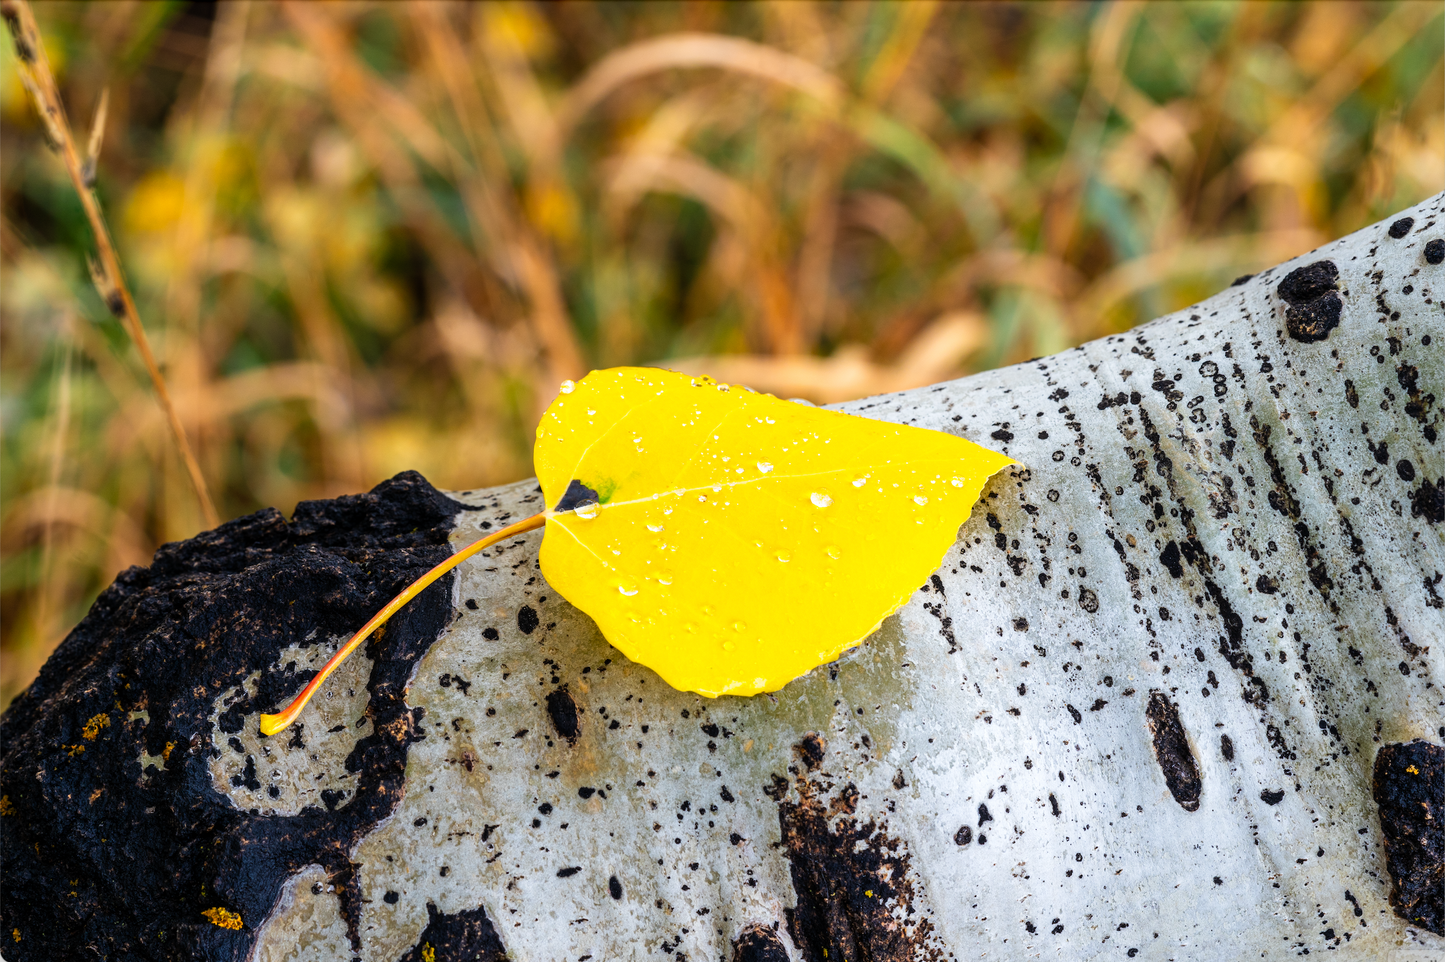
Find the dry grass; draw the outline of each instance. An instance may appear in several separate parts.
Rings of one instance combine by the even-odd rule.
[[[475,487],[529,475],[531,429],[561,380],[595,366],[659,362],[823,401],[899,389],[1059,350],[1195,301],[1243,275],[1360,227],[1445,188],[1445,81],[1440,3],[795,4],[222,4],[210,21],[179,4],[44,4],[35,11],[70,114],[88,119],[110,89],[96,193],[115,217],[116,245],[177,409],[223,517],[363,489],[403,468],[418,468],[440,486]],[[205,517],[135,345],[93,290],[85,267],[93,236],[62,159],[49,152],[8,50],[0,67],[0,268],[0,388],[3,392],[0,703],[8,703],[103,586],[162,541],[194,535]]]

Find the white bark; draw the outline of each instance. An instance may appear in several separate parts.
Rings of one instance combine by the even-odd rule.
[[[353,854],[365,899],[362,958],[389,962],[417,943],[429,914],[483,908],[513,960],[653,957],[730,958],[745,927],[769,926],[790,958],[805,958],[786,913],[812,898],[839,956],[853,958],[870,939],[894,939],[891,958],[1084,959],[1279,959],[1333,948],[1347,958],[1442,958],[1445,941],[1393,914],[1370,773],[1380,743],[1444,739],[1445,527],[1412,510],[1422,486],[1445,475],[1437,394],[1445,397],[1445,268],[1426,262],[1426,242],[1445,236],[1445,194],[1408,211],[1413,229],[1394,240],[1387,220],[1135,330],[1051,358],[915,391],[842,405],[846,411],[962,434],[1028,465],[995,478],[937,577],[859,649],[768,696],[711,700],[674,690],[609,647],[589,620],[550,589],[535,568],[539,531],[461,567],[455,621],[420,664],[407,701],[425,708],[426,738],[410,747],[405,801]],[[258,959],[349,958],[337,900],[316,872],[294,879],[258,941]],[[1337,266],[1343,313],[1323,341],[1290,338],[1279,284],[1294,270],[1326,259]],[[1154,694],[1174,705],[1199,777],[1197,805],[1170,793],[1145,715]],[[541,499],[531,482],[456,497],[485,507],[460,517],[454,543],[473,541],[481,521],[535,512]],[[278,764],[307,777],[339,769],[357,732]],[[565,684],[581,718],[575,743],[558,734],[545,697]],[[796,890],[812,872],[836,887],[829,898]],[[824,745],[815,769],[797,746],[810,732]],[[848,910],[853,885],[885,905]],[[534,631],[518,629],[524,604],[541,618]],[[216,790],[244,796],[221,766]],[[879,936],[880,910],[898,927]]]

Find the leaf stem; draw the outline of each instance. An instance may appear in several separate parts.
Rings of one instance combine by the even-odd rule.
[[[461,563],[479,552],[508,538],[544,526],[548,513],[542,512],[505,527],[470,544],[435,566],[407,587],[378,612],[343,646],[334,654],[311,681],[291,702],[283,711],[275,714],[263,714],[260,719],[260,731],[269,737],[283,730],[293,722],[322,684],[358,646],[408,602],[431,584]]]

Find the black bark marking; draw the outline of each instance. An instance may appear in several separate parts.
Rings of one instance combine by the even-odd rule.
[[[1338,269],[1332,261],[1322,260],[1291,271],[1278,285],[1278,293],[1286,302],[1296,305],[1310,302],[1332,290],[1338,290]]]
[[[964,846],[971,844],[973,836],[973,831],[971,827],[967,825],[963,825],[958,829],[954,835],[954,840],[957,845]]]
[[[788,962],[789,957],[785,947],[776,933],[769,927],[757,924],[752,924],[745,927],[733,944],[732,962]]]
[[[584,504],[599,504],[599,493],[576,479],[572,479],[553,511],[558,512],[572,511]]]
[[[1425,246],[1424,251],[1424,255],[1427,262],[1432,265],[1438,265],[1445,261],[1445,240],[1437,238],[1429,241]]]
[[[1178,714],[1178,708],[1162,693],[1156,692],[1151,695],[1146,711],[1146,719],[1152,735],[1154,753],[1171,795],[1186,811],[1193,812],[1199,808],[1202,784],[1197,765]]]
[[[818,732],[808,732],[793,748],[806,767],[810,771],[818,768],[821,764],[825,751],[826,743]]]
[[[529,605],[523,605],[519,610],[517,616],[517,627],[524,634],[530,635],[540,624],[540,620],[536,610]]]
[[[1220,747],[1222,757],[1227,761],[1234,761],[1234,745],[1231,737],[1225,733],[1220,736]]]
[[[415,945],[400,957],[399,962],[492,962],[505,962],[508,958],[506,951],[483,907],[459,912],[453,915],[444,915],[429,901],[427,905],[429,922]]]
[[[1338,291],[1338,270],[1332,261],[1324,260],[1294,270],[1279,283],[1278,293],[1288,304],[1286,312],[1286,331],[1292,339],[1305,343],[1324,341],[1339,323],[1343,307]]]
[[[1174,540],[1170,540],[1161,553],[1160,558],[1172,577],[1177,579],[1182,577],[1183,572],[1178,545]]]
[[[1445,522],[1445,476],[1433,482],[1425,480],[1419,488],[1410,494],[1412,517],[1422,517],[1432,524]]]
[[[1267,494],[1267,501],[1277,512],[1292,520],[1296,539],[1305,555],[1309,580],[1329,606],[1332,612],[1338,612],[1338,607],[1328,595],[1335,582],[1328,575],[1321,550],[1310,540],[1308,526],[1301,519],[1301,506],[1285,476],[1284,469],[1270,443],[1273,426],[1261,424],[1252,414],[1250,421],[1253,436],[1270,470],[1273,487]],[[1384,465],[1388,457],[1382,445],[1375,453],[1377,461]]]
[[[0,721],[6,793],[25,818],[4,818],[5,925],[23,935],[5,954],[16,959],[72,958],[78,945],[115,959],[246,958],[285,881],[308,864],[321,864],[334,881],[354,946],[358,946],[362,891],[348,855],[359,840],[394,812],[402,797],[408,745],[419,737],[420,712],[405,705],[404,692],[414,668],[452,617],[450,574],[429,588],[390,621],[384,638],[367,648],[374,662],[367,686],[372,733],[357,742],[345,766],[356,775],[351,802],[331,813],[314,806],[294,816],[252,816],[213,791],[209,766],[213,701],[259,670],[259,694],[230,706],[235,720],[280,706],[307,681],[305,672],[271,670],[282,649],[309,636],[349,635],[406,585],[452,553],[447,540],[459,505],[432,488],[420,475],[408,471],[361,495],[298,504],[291,522],[271,508],[158,550],[149,568],[134,567],[119,575]],[[93,749],[75,760],[56,748],[57,734],[102,713],[116,719]],[[200,912],[217,905],[242,915],[243,929],[229,930],[200,921]],[[165,752],[171,745],[167,768],[140,771],[136,756]],[[148,722],[124,720],[142,707],[151,714]]]
[[[1409,232],[1414,223],[1413,217],[1406,216],[1398,219],[1391,223],[1388,229],[1388,236],[1394,239],[1403,239]]]
[[[1274,806],[1278,804],[1283,800],[1285,793],[1281,790],[1276,790],[1266,789],[1261,791],[1260,797],[1267,805]]]
[[[1393,883],[1389,901],[1399,917],[1439,935],[1445,935],[1445,749],[1422,740],[1384,745],[1376,756],[1373,772],[1373,797],[1376,802],[1385,843],[1387,869]]]
[[[623,888],[619,880],[616,875],[611,875],[608,881],[608,888],[610,896],[615,900],[621,901],[623,895]]]
[[[889,837],[884,826],[873,820],[861,823],[853,816],[859,795],[851,783],[829,800],[819,785],[802,776],[796,779],[799,801],[779,803],[780,834],[787,854],[797,907],[786,912],[789,933],[801,957],[809,962],[829,962],[840,959],[870,959],[879,962],[900,962],[926,956],[934,926],[912,908],[917,893],[910,860],[900,840]]]
[[[566,739],[569,744],[575,744],[580,732],[580,722],[577,706],[567,686],[563,685],[547,695],[546,706],[554,728],[561,737]]]

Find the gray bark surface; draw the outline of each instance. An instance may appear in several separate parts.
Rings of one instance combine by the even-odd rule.
[[[1439,395],[1445,395],[1445,194],[1135,330],[1049,358],[924,389],[841,405],[856,414],[956,433],[1009,454],[1024,466],[996,475],[935,576],[858,648],[766,697],[709,699],[676,690],[620,655],[540,577],[537,531],[472,558],[451,582],[453,618],[416,660],[404,697],[412,717],[395,805],[344,852],[349,869],[290,868],[267,914],[245,920],[245,951],[253,960],[552,959],[1282,959],[1329,950],[1360,960],[1445,958],[1441,921],[1441,747],[1445,740],[1445,465]],[[319,665],[342,635],[301,627],[273,664],[214,691],[200,777],[239,811],[264,819],[334,816],[369,802],[357,746],[396,726],[369,719],[367,682],[383,665],[359,656],[303,716],[306,739],[261,738],[256,727],[266,677]],[[533,481],[458,494],[453,547],[543,507]]]
[[[355,850],[366,896],[362,958],[389,961],[417,943],[429,916],[484,906],[511,958],[728,957],[743,931],[762,926],[794,958],[1021,958],[1283,958],[1330,948],[1361,959],[1410,950],[1440,958],[1445,940],[1395,915],[1372,789],[1372,763],[1381,744],[1444,739],[1441,486],[1442,268],[1427,261],[1426,244],[1445,234],[1439,196],[1402,215],[1415,223],[1398,239],[1384,222],[1252,278],[1186,310],[1051,358],[912,392],[842,405],[853,413],[948,431],[1003,450],[1028,467],[996,477],[936,577],[858,650],[765,698],[709,700],[670,688],[612,651],[590,622],[547,587],[535,564],[540,532],[480,556],[461,571],[456,620],[419,666],[407,701],[426,708],[429,736],[411,748],[402,809]],[[266,925],[258,959],[340,956],[347,951],[339,910],[323,893],[282,905]],[[453,544],[541,506],[532,483],[456,497],[486,506],[460,517]],[[327,931],[334,941],[319,955],[299,946],[299,933]],[[225,792],[234,753],[222,753],[216,787]],[[325,774],[344,753],[301,764]]]

